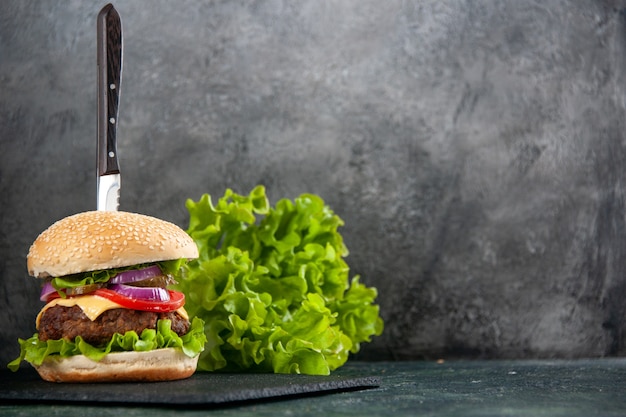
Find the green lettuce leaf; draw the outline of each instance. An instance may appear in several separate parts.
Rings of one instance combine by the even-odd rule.
[[[201,256],[185,266],[175,288],[186,294],[186,308],[190,315],[201,317],[206,323],[207,346],[200,357],[198,369],[208,371],[251,371],[285,373],[328,374],[345,363],[350,353],[358,353],[361,343],[370,341],[372,336],[382,334],[383,324],[377,305],[373,304],[377,294],[376,289],[360,284],[358,275],[350,279],[350,270],[344,258],[349,253],[338,230],[344,223],[317,195],[304,194],[294,200],[282,199],[271,208],[263,186],[257,186],[246,196],[236,194],[230,189],[214,204],[207,193],[196,202],[188,199],[186,206],[190,214],[188,233],[195,241]]]
[[[192,319],[189,332],[181,337],[171,330],[171,320],[158,320],[156,329],[146,329],[139,335],[134,331],[130,331],[123,334],[116,333],[106,346],[94,346],[86,342],[79,336],[72,341],[62,339],[56,340],[40,341],[37,332],[27,340],[19,339],[20,349],[20,356],[8,364],[8,368],[14,371],[18,370],[20,363],[24,360],[34,365],[40,365],[49,356],[67,357],[75,355],[84,355],[95,361],[99,361],[106,355],[112,352],[133,351],[148,351],[163,348],[180,348],[188,357],[194,357],[202,352],[206,339],[203,321],[197,317]]]
[[[118,274],[124,271],[136,269],[141,269],[149,266],[153,264],[141,264],[105,270],[99,270],[52,278],[51,283],[56,290],[64,297],[65,293],[59,290],[94,284],[103,284],[107,282]],[[185,259],[177,259],[173,260],[155,262],[160,268],[163,273],[176,277],[179,273],[182,266],[186,261]]]

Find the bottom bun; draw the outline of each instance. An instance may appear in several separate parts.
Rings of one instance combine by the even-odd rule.
[[[92,360],[83,355],[61,358],[48,357],[41,365],[35,367],[42,379],[52,382],[95,382],[150,381],[167,381],[187,378],[195,372],[199,356],[192,358],[185,355],[179,348],[165,348],[144,352],[117,352],[108,354],[98,362]]]

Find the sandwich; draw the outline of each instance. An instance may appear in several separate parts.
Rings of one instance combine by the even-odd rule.
[[[41,301],[45,303],[35,320],[36,333],[27,340],[20,339],[20,356],[8,365],[15,372],[23,361],[29,362],[44,380],[62,382],[160,381],[188,378],[195,372],[199,355],[206,341],[203,321],[198,318],[190,319],[184,307],[185,294],[170,289],[185,262],[198,257],[198,247],[185,231],[173,224],[150,216],[120,211],[88,211],[61,219],[40,234],[31,246],[27,258],[27,267],[30,275],[42,280]]]

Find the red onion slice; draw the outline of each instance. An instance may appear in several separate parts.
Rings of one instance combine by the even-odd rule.
[[[149,267],[141,269],[131,270],[125,271],[118,274],[109,280],[109,283],[114,284],[124,284],[136,282],[141,281],[158,276],[163,274],[161,270],[158,265],[154,265]]]
[[[170,301],[170,294],[166,289],[157,287],[137,287],[121,284],[112,284],[107,288],[129,298],[153,301]]]
[[[42,288],[40,295],[40,300],[44,302],[47,302],[49,298],[52,294],[56,293],[58,291],[52,286],[51,282],[47,281],[48,282],[45,282]]]

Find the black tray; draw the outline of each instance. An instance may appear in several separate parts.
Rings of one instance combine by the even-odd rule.
[[[371,376],[349,376],[334,374],[327,376],[248,373],[219,373],[197,372],[190,378],[176,381],[142,383],[98,383],[78,384],[54,383],[43,381],[33,369],[24,368],[16,372],[0,371],[0,403],[54,403],[127,404],[165,406],[173,406],[182,404],[203,406],[266,400],[282,397],[292,397],[371,388],[379,386],[379,378]]]

